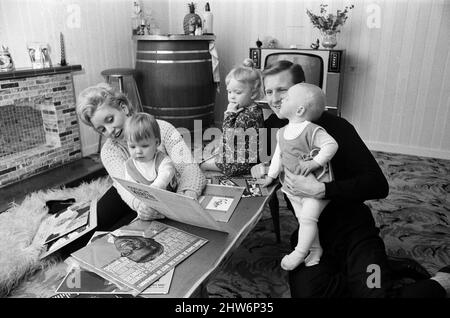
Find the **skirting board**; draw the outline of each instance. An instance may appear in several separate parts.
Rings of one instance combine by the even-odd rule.
[[[409,146],[397,144],[392,144],[382,143],[378,142],[364,141],[368,148],[373,151],[379,151],[393,153],[411,155],[434,158],[450,160],[450,150],[445,150],[434,149],[419,147]]]

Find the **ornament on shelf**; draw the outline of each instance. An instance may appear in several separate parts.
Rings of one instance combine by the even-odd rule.
[[[66,66],[67,64],[65,56],[65,47],[64,40],[62,32],[60,32],[60,44],[61,56],[60,65],[62,66]]]
[[[202,21],[199,15],[195,13],[195,5],[192,1],[191,3],[188,3],[189,11],[189,13],[184,17],[183,22],[184,33],[187,35],[195,35],[195,32],[197,28],[201,28],[202,26]]]
[[[203,34],[213,34],[213,15],[210,9],[210,6],[208,1],[205,6],[205,10],[203,14]]]
[[[2,45],[0,49],[0,71],[10,71],[14,69],[14,64],[10,53],[8,47],[6,47]]]
[[[317,50],[318,49],[320,44],[319,39],[316,39],[316,42],[311,43],[310,47],[313,49]]]

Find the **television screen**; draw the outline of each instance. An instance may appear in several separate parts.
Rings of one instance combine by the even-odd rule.
[[[267,56],[264,67],[265,68],[279,60],[287,60],[302,66],[305,75],[305,79],[306,83],[310,83],[318,86],[322,88],[323,80],[323,69],[324,65],[321,57],[316,55],[305,53],[298,53],[290,52],[288,53],[274,53]]]

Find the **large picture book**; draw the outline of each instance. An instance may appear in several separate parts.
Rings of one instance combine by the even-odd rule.
[[[63,247],[95,229],[97,225],[97,200],[96,199],[89,201],[76,203],[73,205],[58,213],[47,216],[41,223],[33,239],[33,243],[35,243],[43,246],[44,250],[40,256],[40,260],[59,250]]]
[[[143,221],[136,219],[131,223],[94,241],[83,248],[73,253],[72,256],[82,268],[93,272],[117,285],[124,290],[130,290],[132,295],[137,295],[143,292],[148,287],[188,257],[202,246],[207,243],[206,239],[197,236],[156,221]]]
[[[226,232],[226,227],[219,222],[228,222],[237,206],[241,198],[245,188],[241,187],[231,187],[219,185],[207,185],[198,201],[194,199],[180,194],[125,180],[114,178],[114,180],[138,198],[164,215],[168,218],[184,223],[207,228]]]

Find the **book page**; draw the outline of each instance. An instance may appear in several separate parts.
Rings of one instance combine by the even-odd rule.
[[[246,188],[233,186],[224,185],[207,184],[199,200],[201,207],[215,219],[215,220],[223,222],[228,222],[234,213],[239,202],[245,189]]]

